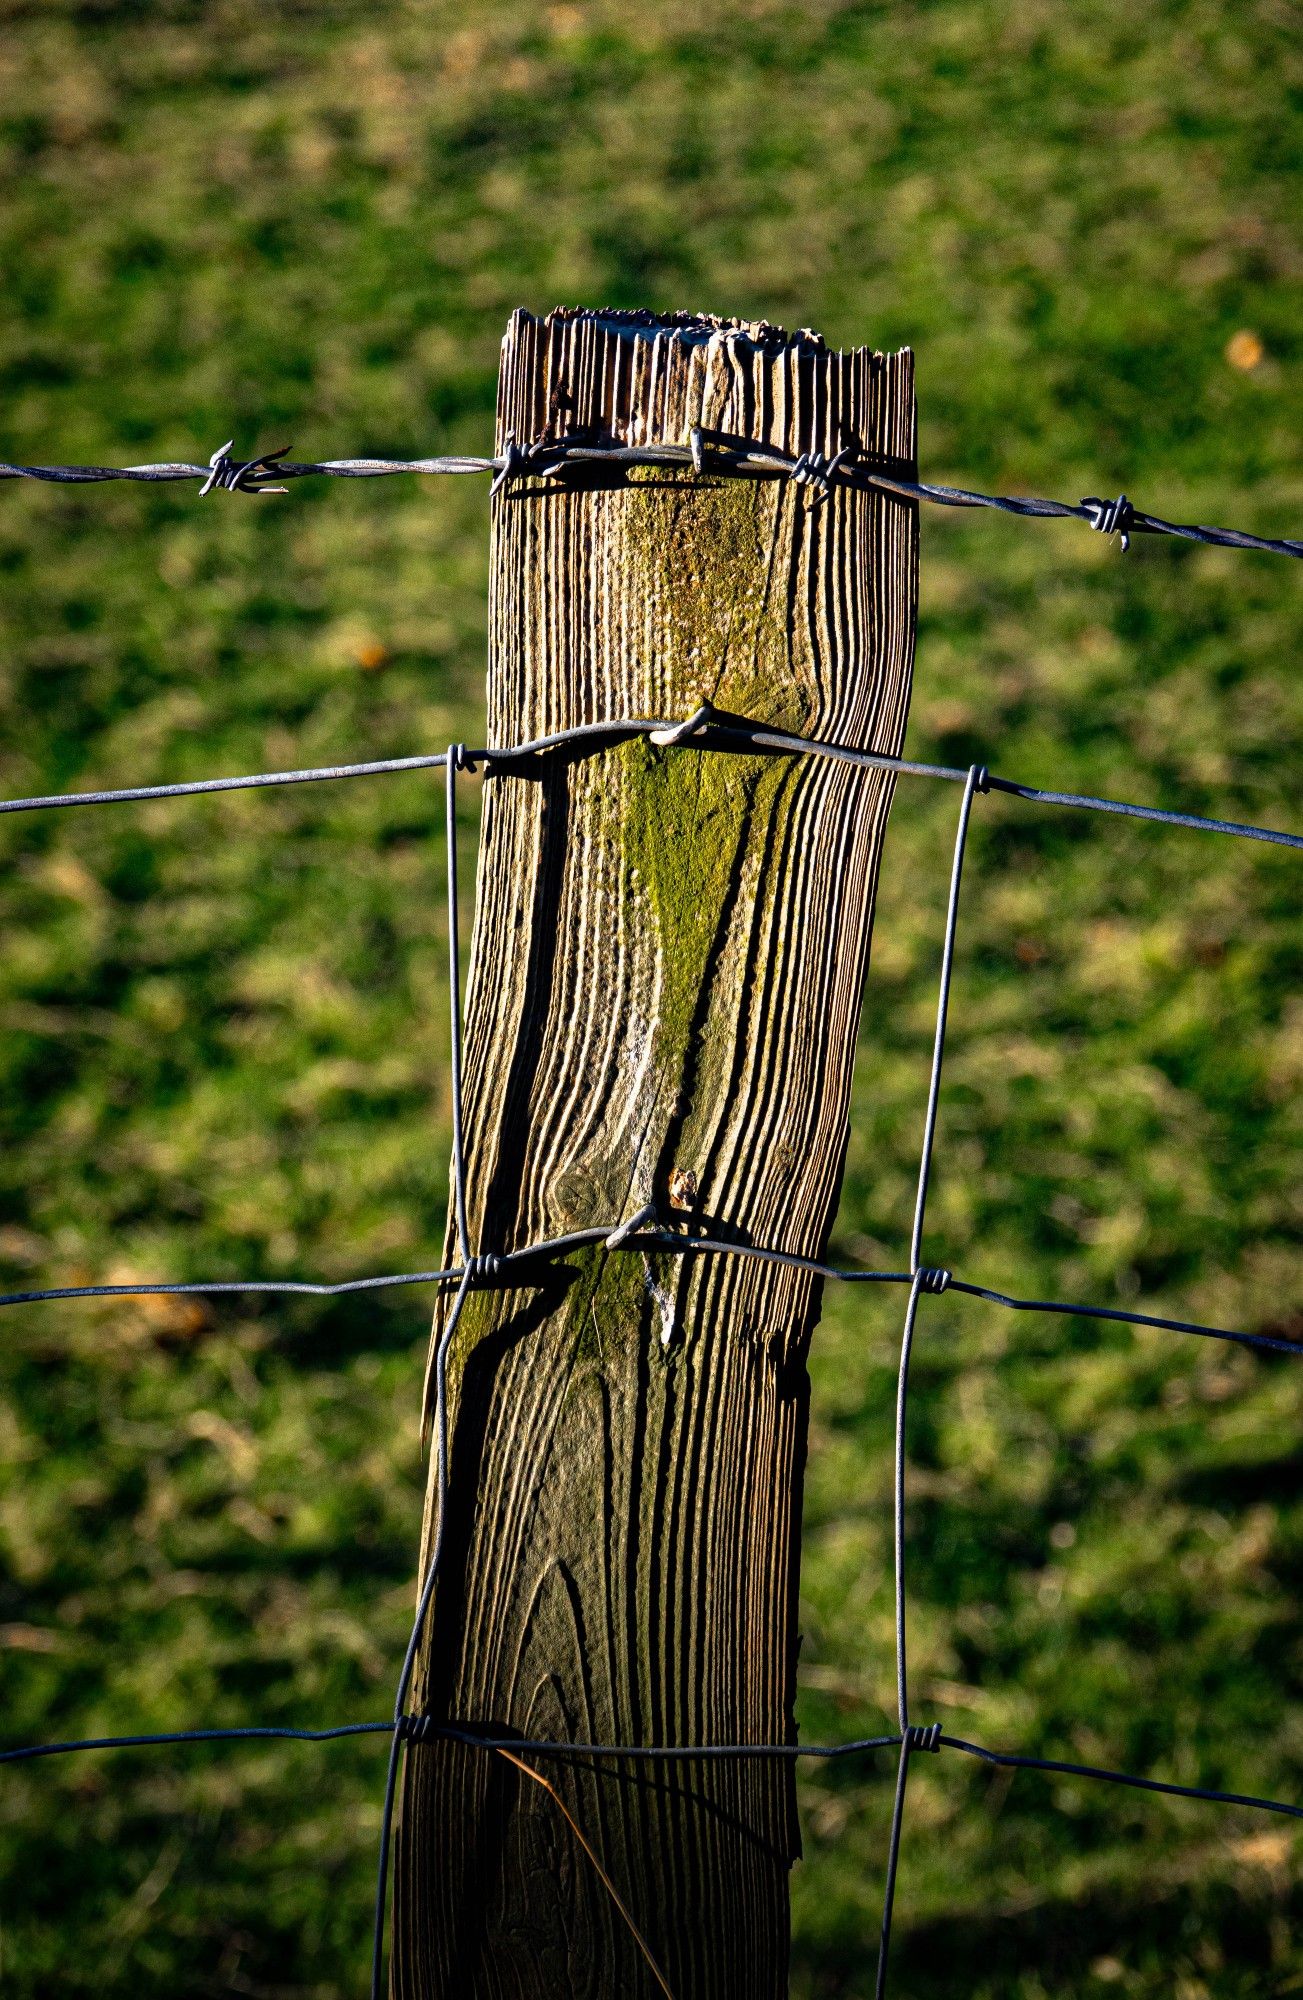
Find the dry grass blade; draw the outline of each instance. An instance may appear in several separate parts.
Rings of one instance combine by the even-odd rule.
[[[669,2000],[674,2000],[674,1995],[648,1944],[598,1856],[556,1789],[544,1776],[511,1751],[499,1745],[493,1745],[499,1754],[549,1794],[568,1823],[618,1910],[644,1957],[658,1985]]]

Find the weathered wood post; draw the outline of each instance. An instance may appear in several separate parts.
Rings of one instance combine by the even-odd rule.
[[[487,781],[466,1014],[465,1113],[471,1242],[484,1252],[630,1216],[683,1170],[696,1176],[702,1234],[819,1255],[833,1219],[844,1158],[851,1068],[890,779],[821,760],[652,746],[643,738]],[[821,1288],[808,1274],[734,1257],[595,1248],[532,1269],[528,1284],[471,1294],[449,1358],[450,1500],[442,1564],[412,1699],[435,1717],[532,1738],[670,1745],[793,1742],[799,1530],[807,1413],[806,1355]],[[619,715],[685,717],[703,701],[776,727],[895,754],[905,731],[916,610],[917,522],[913,505],[839,487],[822,505],[793,481],[698,480],[648,471],[567,486],[516,480],[493,503],[488,740],[500,744]],[[406,1996],[602,1999],[657,1990],[645,1956],[554,1798],[499,1755],[434,1740],[408,1752],[395,1863],[394,1992]],[[907,470],[916,455],[911,355],[829,352],[815,335],[684,316],[586,312],[514,317],[502,349],[497,446],[560,428],[628,442],[686,442],[691,427],[831,454],[852,437],[869,456]],[[612,1762],[538,1761],[641,1929],[676,2000],[780,1995],[786,1987],[789,1867],[799,1851],[791,1761]]]

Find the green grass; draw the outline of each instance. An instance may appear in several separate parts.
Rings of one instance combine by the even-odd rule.
[[[507,311],[579,302],[730,311],[819,327],[834,342],[916,347],[925,474],[1066,496],[1119,491],[1169,516],[1299,532],[1299,120],[1292,15],[1278,0],[880,5],[567,6],[0,4],[0,452],[12,460],[134,460],[294,442],[303,455],[485,447]],[[0,1276],[6,1285],[251,1273],[340,1277],[436,1261],[448,1182],[440,786],[418,777],[0,823]],[[383,1715],[409,1621],[423,1479],[418,1424],[427,1306],[402,1292],[343,1302],[59,1305],[5,1313],[0,1344],[0,1660],[4,1738]],[[1010,1315],[955,1297],[924,1301],[914,1375],[908,1556],[916,1714],[995,1745],[1301,1797],[1299,1370],[1182,1337]],[[984,799],[969,860],[928,1254],[981,1281],[1296,1334],[1302,1024],[1295,856]],[[197,502],[194,489],[0,490],[0,792],[132,783],[425,750],[480,731],[487,512],[481,482],[390,482]],[[1286,561],[1141,542],[1128,558],[1079,527],[928,514],[910,753],[1197,811],[1297,824],[1300,579]],[[364,1982],[383,1752],[374,1744],[86,1758],[0,1773],[0,1993],[357,1995]],[[948,1757],[915,1764],[898,1905],[896,1991],[920,1997],[1303,1994],[1296,1843],[1289,1822],[1028,1775],[1007,1780]],[[805,1539],[801,1721],[808,1736],[878,1731],[892,1708],[888,1449],[900,1301],[831,1296],[817,1337]],[[836,1253],[895,1265],[908,1231],[955,792],[916,784],[899,790],[888,845]],[[805,1776],[792,1990],[807,2000],[869,1991],[891,1773],[837,1765]],[[1226,353],[1242,330],[1263,349],[1247,370]]]

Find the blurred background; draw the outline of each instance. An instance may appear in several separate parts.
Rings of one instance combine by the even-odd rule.
[[[291,4],[0,4],[0,454],[11,460],[125,463],[294,444],[301,457],[489,449],[499,337],[515,304],[682,307],[818,327],[831,342],[917,349],[922,476],[1067,497],[1120,491],[1169,518],[1301,531],[1298,15],[1280,0],[861,4]],[[441,782],[430,775],[0,821],[0,1279],[5,1287],[255,1275],[339,1278],[437,1263],[448,1182]],[[12,1309],[0,1325],[0,1711],[5,1742],[129,1730],[384,1717],[409,1623],[424,1471],[418,1431],[429,1296],[404,1291],[339,1302],[145,1300]],[[916,1712],[991,1745],[1289,1798],[1301,1797],[1299,1366],[1183,1336],[1023,1316],[954,1297],[925,1301],[913,1381],[908,1569]],[[992,798],[980,804],[970,852],[927,1256],[980,1282],[1301,1337],[1297,1139],[1303,1048],[1297,855]],[[0,792],[91,788],[419,752],[481,733],[487,510],[482,480],[299,484],[282,500],[131,486],[0,488]],[[1082,526],[927,512],[910,755],[1199,812],[1297,826],[1303,599],[1288,560],[1141,540],[1128,555]],[[356,1996],[364,1986],[384,1746],[370,1742],[93,1756],[0,1771],[0,1992]],[[897,1909],[896,1990],[920,1997],[1303,1994],[1296,1837],[1288,1820],[927,1758],[914,1767]],[[830,1296],[816,1341],[803,1577],[801,1731],[819,1739],[891,1728],[890,1443],[900,1299]],[[955,794],[916,783],[898,791],[888,843],[835,1257],[898,1266],[909,1233]],[[804,1772],[792,1992],[806,2000],[869,1990],[891,1789],[890,1761]],[[469,874],[479,781],[461,787]]]

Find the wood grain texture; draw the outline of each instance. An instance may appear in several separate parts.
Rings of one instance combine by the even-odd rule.
[[[642,740],[487,782],[466,1010],[466,1118],[471,1241],[485,1251],[624,1217],[665,1191],[676,1166],[697,1175],[702,1233],[819,1255],[841,1185],[853,1054],[890,779],[821,761],[655,748]],[[816,1280],[747,1260],[594,1250],[557,1261],[520,1289],[472,1294],[449,1357],[451,1493],[445,1556],[413,1693],[421,1710],[530,1737],[664,1744],[793,1741],[800,1506],[808,1398],[805,1356],[821,1298]],[[689,714],[701,701],[805,734],[898,753],[906,721],[916,608],[918,519],[912,505],[842,489],[819,508],[793,483],[683,481],[657,472],[566,491],[518,481],[493,503],[488,740],[502,744],[595,718]],[[553,1800],[499,1757],[435,1743],[409,1753],[396,1855],[394,1991],[402,1995],[547,2000],[654,1992],[647,1964]],[[849,437],[896,468],[914,467],[913,357],[829,352],[816,336],[679,316],[519,313],[504,340],[497,442],[584,429],[617,440],[685,442],[690,426],[832,453]],[[799,1851],[791,1763],[546,1766],[650,1944],[678,2000],[775,1995],[786,1990],[789,1867]]]

